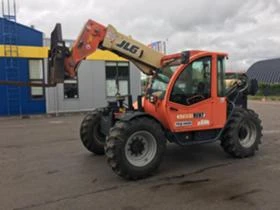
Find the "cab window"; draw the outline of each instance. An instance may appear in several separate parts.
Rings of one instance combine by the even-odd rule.
[[[211,57],[204,57],[193,62],[186,67],[177,79],[172,91],[170,99],[173,102],[180,104],[187,105],[191,105],[207,99],[211,97]]]
[[[218,57],[217,62],[217,84],[218,96],[220,97],[224,97],[225,95],[225,87],[226,85],[225,80],[226,82],[225,77],[225,63],[226,59],[223,57]],[[228,80],[231,81],[231,79]]]

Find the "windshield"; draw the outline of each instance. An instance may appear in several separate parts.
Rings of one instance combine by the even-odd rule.
[[[150,78],[149,87],[147,91],[147,94],[156,96],[161,99],[163,99],[165,95],[167,87],[171,77],[172,77],[177,68],[181,65],[181,62],[178,62],[178,59],[173,59],[160,69],[158,70],[157,74],[156,74]]]

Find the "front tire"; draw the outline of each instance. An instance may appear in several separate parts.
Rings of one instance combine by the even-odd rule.
[[[102,114],[102,112],[100,111],[93,111],[93,112],[87,115],[86,115],[81,124],[80,131],[80,137],[83,144],[86,148],[89,151],[95,154],[100,155],[104,155],[104,148],[106,136],[100,132],[100,122]]]
[[[243,158],[253,156],[258,149],[259,144],[261,143],[262,131],[261,121],[258,116],[253,110],[249,110],[241,108],[236,108],[233,113],[223,133],[221,140],[221,146],[223,147],[224,151],[236,158]]]
[[[146,177],[152,174],[159,166],[164,152],[166,147],[166,140],[160,125],[152,119],[145,117],[137,118],[128,121],[121,121],[117,122],[113,128],[111,128],[108,138],[106,142],[105,150],[108,162],[114,172],[120,176],[126,179],[133,180],[141,179]]]

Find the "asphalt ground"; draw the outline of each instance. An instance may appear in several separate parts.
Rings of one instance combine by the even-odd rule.
[[[82,115],[46,118],[42,117],[29,119],[0,118],[0,209],[15,209],[19,210],[28,209],[113,209],[129,210],[152,209],[199,209],[203,210],[218,209],[245,209],[276,210],[280,209],[280,103],[250,102],[250,107],[260,114],[263,123],[264,131],[263,142],[255,156],[247,159],[235,159],[224,153],[218,142],[213,144],[189,146],[184,148],[169,143],[162,164],[158,171],[153,177],[135,182],[124,180],[115,175],[109,167],[104,156],[95,156],[85,150],[79,139],[79,127],[82,119]]]

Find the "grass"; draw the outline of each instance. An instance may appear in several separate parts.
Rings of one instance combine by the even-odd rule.
[[[249,96],[249,100],[261,100],[265,98],[267,101],[280,101],[280,96],[269,96],[265,97],[260,95],[255,95],[257,96]]]

